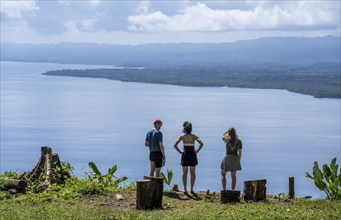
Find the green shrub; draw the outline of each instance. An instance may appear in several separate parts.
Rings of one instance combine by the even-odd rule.
[[[341,199],[341,168],[338,170],[339,165],[335,163],[337,158],[336,157],[332,159],[330,166],[326,164],[323,165],[322,169],[323,171],[320,169],[317,161],[314,162],[313,172],[313,176],[311,176],[307,171],[306,173],[306,177],[312,179],[314,182],[317,188],[318,188],[322,191],[324,191],[329,199]]]
[[[166,176],[162,171],[161,173],[161,177],[162,177],[165,184],[168,185],[169,189],[171,189],[171,183],[173,176],[173,171],[171,169],[167,169],[167,178]]]
[[[85,172],[88,176],[89,180],[95,181],[96,182],[102,186],[105,187],[114,188],[118,188],[119,184],[127,180],[127,177],[123,177],[119,178],[114,175],[117,169],[117,165],[115,165],[112,167],[108,169],[108,173],[106,174],[102,174],[97,167],[94,162],[89,162],[89,166],[92,170],[92,172],[90,173],[85,171]]]

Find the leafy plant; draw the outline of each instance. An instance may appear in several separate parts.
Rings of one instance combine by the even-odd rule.
[[[117,165],[115,165],[112,167],[108,169],[108,173],[106,174],[102,174],[95,164],[94,162],[89,162],[89,166],[92,170],[92,172],[90,173],[85,171],[85,172],[90,180],[94,180],[96,181],[104,187],[109,187],[118,188],[118,185],[123,182],[127,180],[127,177],[123,177],[119,178],[114,175],[117,169]]]
[[[54,182],[57,182],[59,184],[65,183],[66,180],[72,176],[72,172],[74,168],[73,168],[69,162],[60,162],[60,167],[56,166],[57,167],[53,169],[53,176]]]
[[[327,196],[327,198],[332,199],[341,199],[341,167],[338,174],[338,169],[339,165],[337,164],[336,163],[337,157],[333,158],[329,166],[326,164],[323,165],[322,170],[320,169],[317,161],[314,162],[313,172],[313,176],[311,176],[307,171],[306,173],[306,177],[311,179],[314,180],[316,187],[325,192]]]
[[[277,197],[279,200],[284,199],[288,199],[289,197],[289,195],[284,193],[285,192],[282,192],[278,194]]]
[[[13,179],[18,179],[19,178],[19,174],[17,172],[11,171],[5,171],[3,175],[3,177],[5,177]]]
[[[162,171],[161,173],[161,177],[162,177],[165,184],[168,185],[169,188],[171,188],[171,183],[173,176],[173,171],[171,169],[167,169],[167,178],[166,176]]]

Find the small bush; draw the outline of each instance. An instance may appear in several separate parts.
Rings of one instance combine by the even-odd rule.
[[[320,169],[317,161],[314,162],[313,172],[313,176],[311,176],[307,171],[306,173],[306,177],[312,179],[314,182],[317,188],[318,188],[326,193],[328,199],[341,199],[341,168],[338,170],[339,165],[335,163],[337,159],[336,157],[332,159],[330,166],[326,164],[323,165],[322,169],[323,171]]]

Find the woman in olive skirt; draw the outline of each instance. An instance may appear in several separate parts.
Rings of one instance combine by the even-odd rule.
[[[227,172],[231,172],[232,185],[232,190],[235,190],[236,182],[236,172],[241,169],[241,163],[240,163],[242,155],[242,141],[239,139],[235,128],[231,127],[222,135],[222,138],[226,145],[225,144],[226,150],[226,154],[224,158],[221,163],[221,178],[223,190],[226,190],[226,174]]]
[[[194,193],[194,185],[196,177],[195,171],[196,167],[197,163],[198,165],[197,155],[202,148],[203,147],[203,143],[200,139],[199,137],[194,134],[192,134],[192,125],[190,122],[186,121],[183,124],[183,133],[176,141],[174,145],[174,147],[181,155],[181,164],[183,168],[183,172],[182,179],[184,187],[184,191],[186,195],[187,193],[187,181],[188,167],[190,167],[191,183],[191,192],[193,195],[197,195]],[[179,150],[178,144],[182,141],[183,143],[183,150]],[[199,144],[199,145],[198,149],[195,149],[195,142],[196,140]]]

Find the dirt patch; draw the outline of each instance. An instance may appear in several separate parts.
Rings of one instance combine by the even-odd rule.
[[[121,193],[116,193],[104,195],[96,195],[82,196],[81,200],[79,201],[85,204],[96,205],[107,206],[114,209],[121,210],[126,210],[135,209],[136,202],[135,195],[135,191],[134,193],[130,193],[125,195],[119,194]]]

